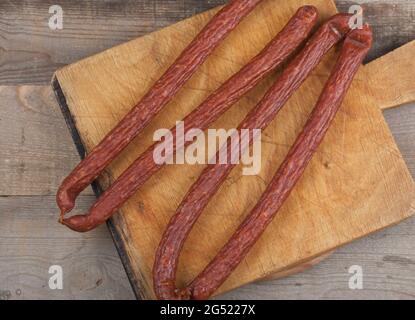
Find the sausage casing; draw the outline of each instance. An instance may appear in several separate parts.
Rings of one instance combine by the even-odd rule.
[[[263,78],[277,67],[305,40],[315,24],[318,14],[316,9],[311,6],[305,6],[300,8],[283,29],[263,50],[238,72],[229,79],[183,120],[185,133],[194,128],[204,130],[244,95],[258,84]],[[143,153],[101,196],[87,214],[74,216],[63,220],[64,224],[73,230],[83,232],[91,230],[104,222],[132,196],[162,165],[154,162],[153,153],[158,144],[154,144]],[[174,140],[173,152],[178,148]],[[175,136],[175,131],[173,127],[171,135]]]
[[[207,58],[226,36],[238,25],[240,21],[254,9],[262,0],[231,0],[229,4],[216,14],[198,35],[187,47],[134,108],[125,116],[63,181],[57,193],[57,203],[61,211],[61,221],[65,214],[73,209],[76,198],[104,169],[147,125],[175,95],[191,77],[197,69]]]
[[[301,176],[315,151],[321,142],[341,104],[355,74],[371,46],[372,38],[370,28],[366,26],[361,30],[355,30],[349,33],[344,43],[336,65],[305,127],[258,203],[228,242],[199,276],[185,288],[180,290],[175,287],[175,278],[179,255],[184,242],[195,222],[210,199],[233,167],[232,165],[213,165],[206,168],[197,182],[193,185],[167,227],[157,251],[153,272],[154,290],[159,299],[204,299],[209,297],[226,279],[237,266],[256,242],[279,209]],[[328,33],[317,33],[302,53],[289,66],[253,112],[246,119],[239,128],[254,125],[250,128],[265,127],[288,98],[304,79],[325,52],[320,50],[318,44],[324,47],[329,43],[334,44],[339,38],[330,41],[330,30],[335,34],[340,30],[328,22],[326,25]],[[336,15],[333,20],[340,19]],[[311,50],[313,44],[317,46]]]

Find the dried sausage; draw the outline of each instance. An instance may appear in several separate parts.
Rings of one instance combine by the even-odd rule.
[[[262,79],[279,65],[305,40],[315,24],[318,14],[316,9],[311,6],[304,6],[299,9],[280,33],[249,63],[227,81],[211,95],[198,107],[184,119],[185,133],[194,128],[205,129],[244,95],[259,83]],[[62,220],[63,224],[76,231],[83,232],[91,230],[104,222],[148,180],[162,165],[156,164],[153,158],[153,152],[157,145],[157,143],[146,150],[101,196],[87,214],[73,216]],[[174,140],[173,152],[178,148]],[[171,129],[174,137],[176,129]]]
[[[163,237],[157,253],[153,272],[154,282],[154,287],[157,297],[161,299],[206,299],[222,284],[247,254],[276,214],[300,178],[331,124],[360,65],[370,49],[372,41],[372,34],[370,29],[366,24],[361,30],[357,29],[353,31],[347,36],[336,64],[314,109],[302,131],[258,203],[224,247],[219,252],[209,265],[204,270],[189,286],[180,290],[176,289],[175,280],[178,258],[185,239],[206,203],[197,199],[191,195],[197,193],[200,198],[204,198],[204,192],[208,193],[207,202],[214,192],[205,191],[217,181],[213,187],[216,191],[218,186],[224,179],[230,170],[218,170],[215,176],[211,174],[212,168],[230,167],[226,165],[215,165],[206,169],[197,183],[193,186],[169,224]]]
[[[74,207],[76,198],[104,169],[146,126],[150,121],[175,95],[224,38],[238,25],[240,21],[254,9],[262,0],[232,0],[228,5],[218,12],[147,93],[141,100],[121,121],[86,157],[71,173],[62,183],[57,194],[57,203],[61,211],[61,218]]]
[[[185,133],[194,128],[205,129],[248,91],[254,87],[268,74],[285,60],[300,44],[308,35],[317,20],[317,10],[311,6],[301,7],[287,25],[266,48],[249,63],[233,76],[184,119]],[[62,220],[63,224],[76,231],[83,232],[91,230],[104,222],[148,180],[162,165],[156,164],[153,158],[153,152],[157,145],[155,144],[145,151],[104,193],[86,215],[78,215]],[[173,153],[176,149],[176,144],[174,140]],[[175,129],[173,128],[172,132],[175,137]]]
[[[227,243],[205,269],[185,289],[177,289],[175,283],[178,260],[182,246],[192,227],[210,199],[231,170],[234,165],[213,165],[206,168],[198,180],[192,187],[170,222],[163,236],[157,252],[153,272],[154,291],[159,299],[206,299],[222,284],[247,254],[276,214],[298,181],[325,135],[342,102],[354,76],[371,46],[373,36],[370,29],[366,24],[361,30],[357,29],[347,35],[337,62],[314,109],[302,131],[258,203]],[[288,98],[313,68],[327,49],[339,40],[343,31],[329,23],[322,27],[326,32],[320,30],[310,41],[305,50],[293,61],[255,109],[247,117],[240,127],[265,128]]]
[[[157,252],[153,271],[154,279],[154,287],[157,297],[161,299],[184,298],[194,297],[190,287],[177,291],[175,285],[175,277],[179,255],[185,240],[201,213],[235,165],[229,163],[212,165],[207,167],[185,197],[168,226],[164,234]],[[239,128],[264,129],[275,116],[288,99],[301,84],[318,63],[325,53],[343,37],[349,30],[348,25],[349,15],[337,15],[324,24],[309,41],[303,51],[291,62],[257,106],[247,116]],[[232,146],[229,142],[226,147],[229,155]]]

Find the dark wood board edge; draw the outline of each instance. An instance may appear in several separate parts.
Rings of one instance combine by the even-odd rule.
[[[81,158],[83,160],[86,154],[86,149],[76,126],[76,122],[71,113],[65,96],[58,80],[55,74],[52,79],[51,85],[57,101],[77,150]],[[145,296],[139,285],[140,281],[136,278],[132,268],[130,260],[126,253],[126,249],[122,237],[116,227],[111,217],[107,222],[107,225],[119,256],[128,278],[136,299],[140,300],[144,299]],[[97,180],[91,184],[94,193],[98,199],[102,193],[102,189]]]

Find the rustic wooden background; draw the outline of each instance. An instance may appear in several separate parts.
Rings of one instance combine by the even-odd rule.
[[[102,227],[90,233],[82,235],[65,230],[56,223],[57,213],[54,197],[59,182],[79,160],[66,126],[53,98],[49,85],[52,74],[57,68],[136,37],[158,29],[197,13],[225,3],[225,0],[152,0],[110,0],[15,0],[0,2],[0,238],[0,299],[133,299],[134,297],[121,263],[106,227]],[[339,250],[319,265],[306,272],[280,280],[249,285],[225,295],[220,298],[275,299],[341,299],[415,299],[415,218],[356,242]],[[377,42],[368,59],[374,59],[405,43],[415,39],[415,0],[366,0],[364,5],[367,18],[374,28]],[[415,176],[415,105],[409,105],[384,112],[389,124],[413,176]],[[64,11],[64,30],[53,31],[48,28],[49,5],[60,4]],[[48,286],[48,268],[55,264],[62,265],[64,274],[64,290],[50,290]],[[353,265],[362,265],[364,274],[364,290],[349,290],[349,268]],[[92,191],[88,189],[81,198],[78,210],[83,211],[95,200]],[[339,10],[346,11],[353,1],[337,0]]]

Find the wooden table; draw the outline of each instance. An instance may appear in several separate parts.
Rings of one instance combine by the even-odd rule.
[[[77,234],[63,228],[56,223],[58,213],[54,198],[58,184],[79,160],[66,126],[49,88],[49,84],[53,71],[64,65],[165,26],[227,1],[223,0],[204,1],[196,0],[173,1],[167,0],[143,1],[63,0],[59,2],[64,11],[64,29],[53,31],[48,28],[49,7],[56,3],[51,0],[23,1],[0,1],[0,151],[0,299],[134,299],[133,293],[114,246],[105,226],[87,234]],[[401,224],[356,242],[339,250],[319,265],[303,273],[280,280],[253,284],[221,296],[227,299],[245,298],[250,299],[415,299],[415,219],[409,219]],[[368,59],[373,59],[415,38],[415,0],[365,0],[367,18],[374,28],[377,42]],[[412,173],[415,177],[415,106],[408,105],[385,112],[385,116]],[[63,290],[51,290],[48,285],[49,275],[48,270],[51,265],[63,266]],[[363,268],[363,290],[350,290],[348,283],[351,276],[348,269],[356,264]],[[95,200],[91,190],[87,190],[80,199],[77,211],[85,211]],[[345,11],[353,1],[338,0],[339,9]]]

